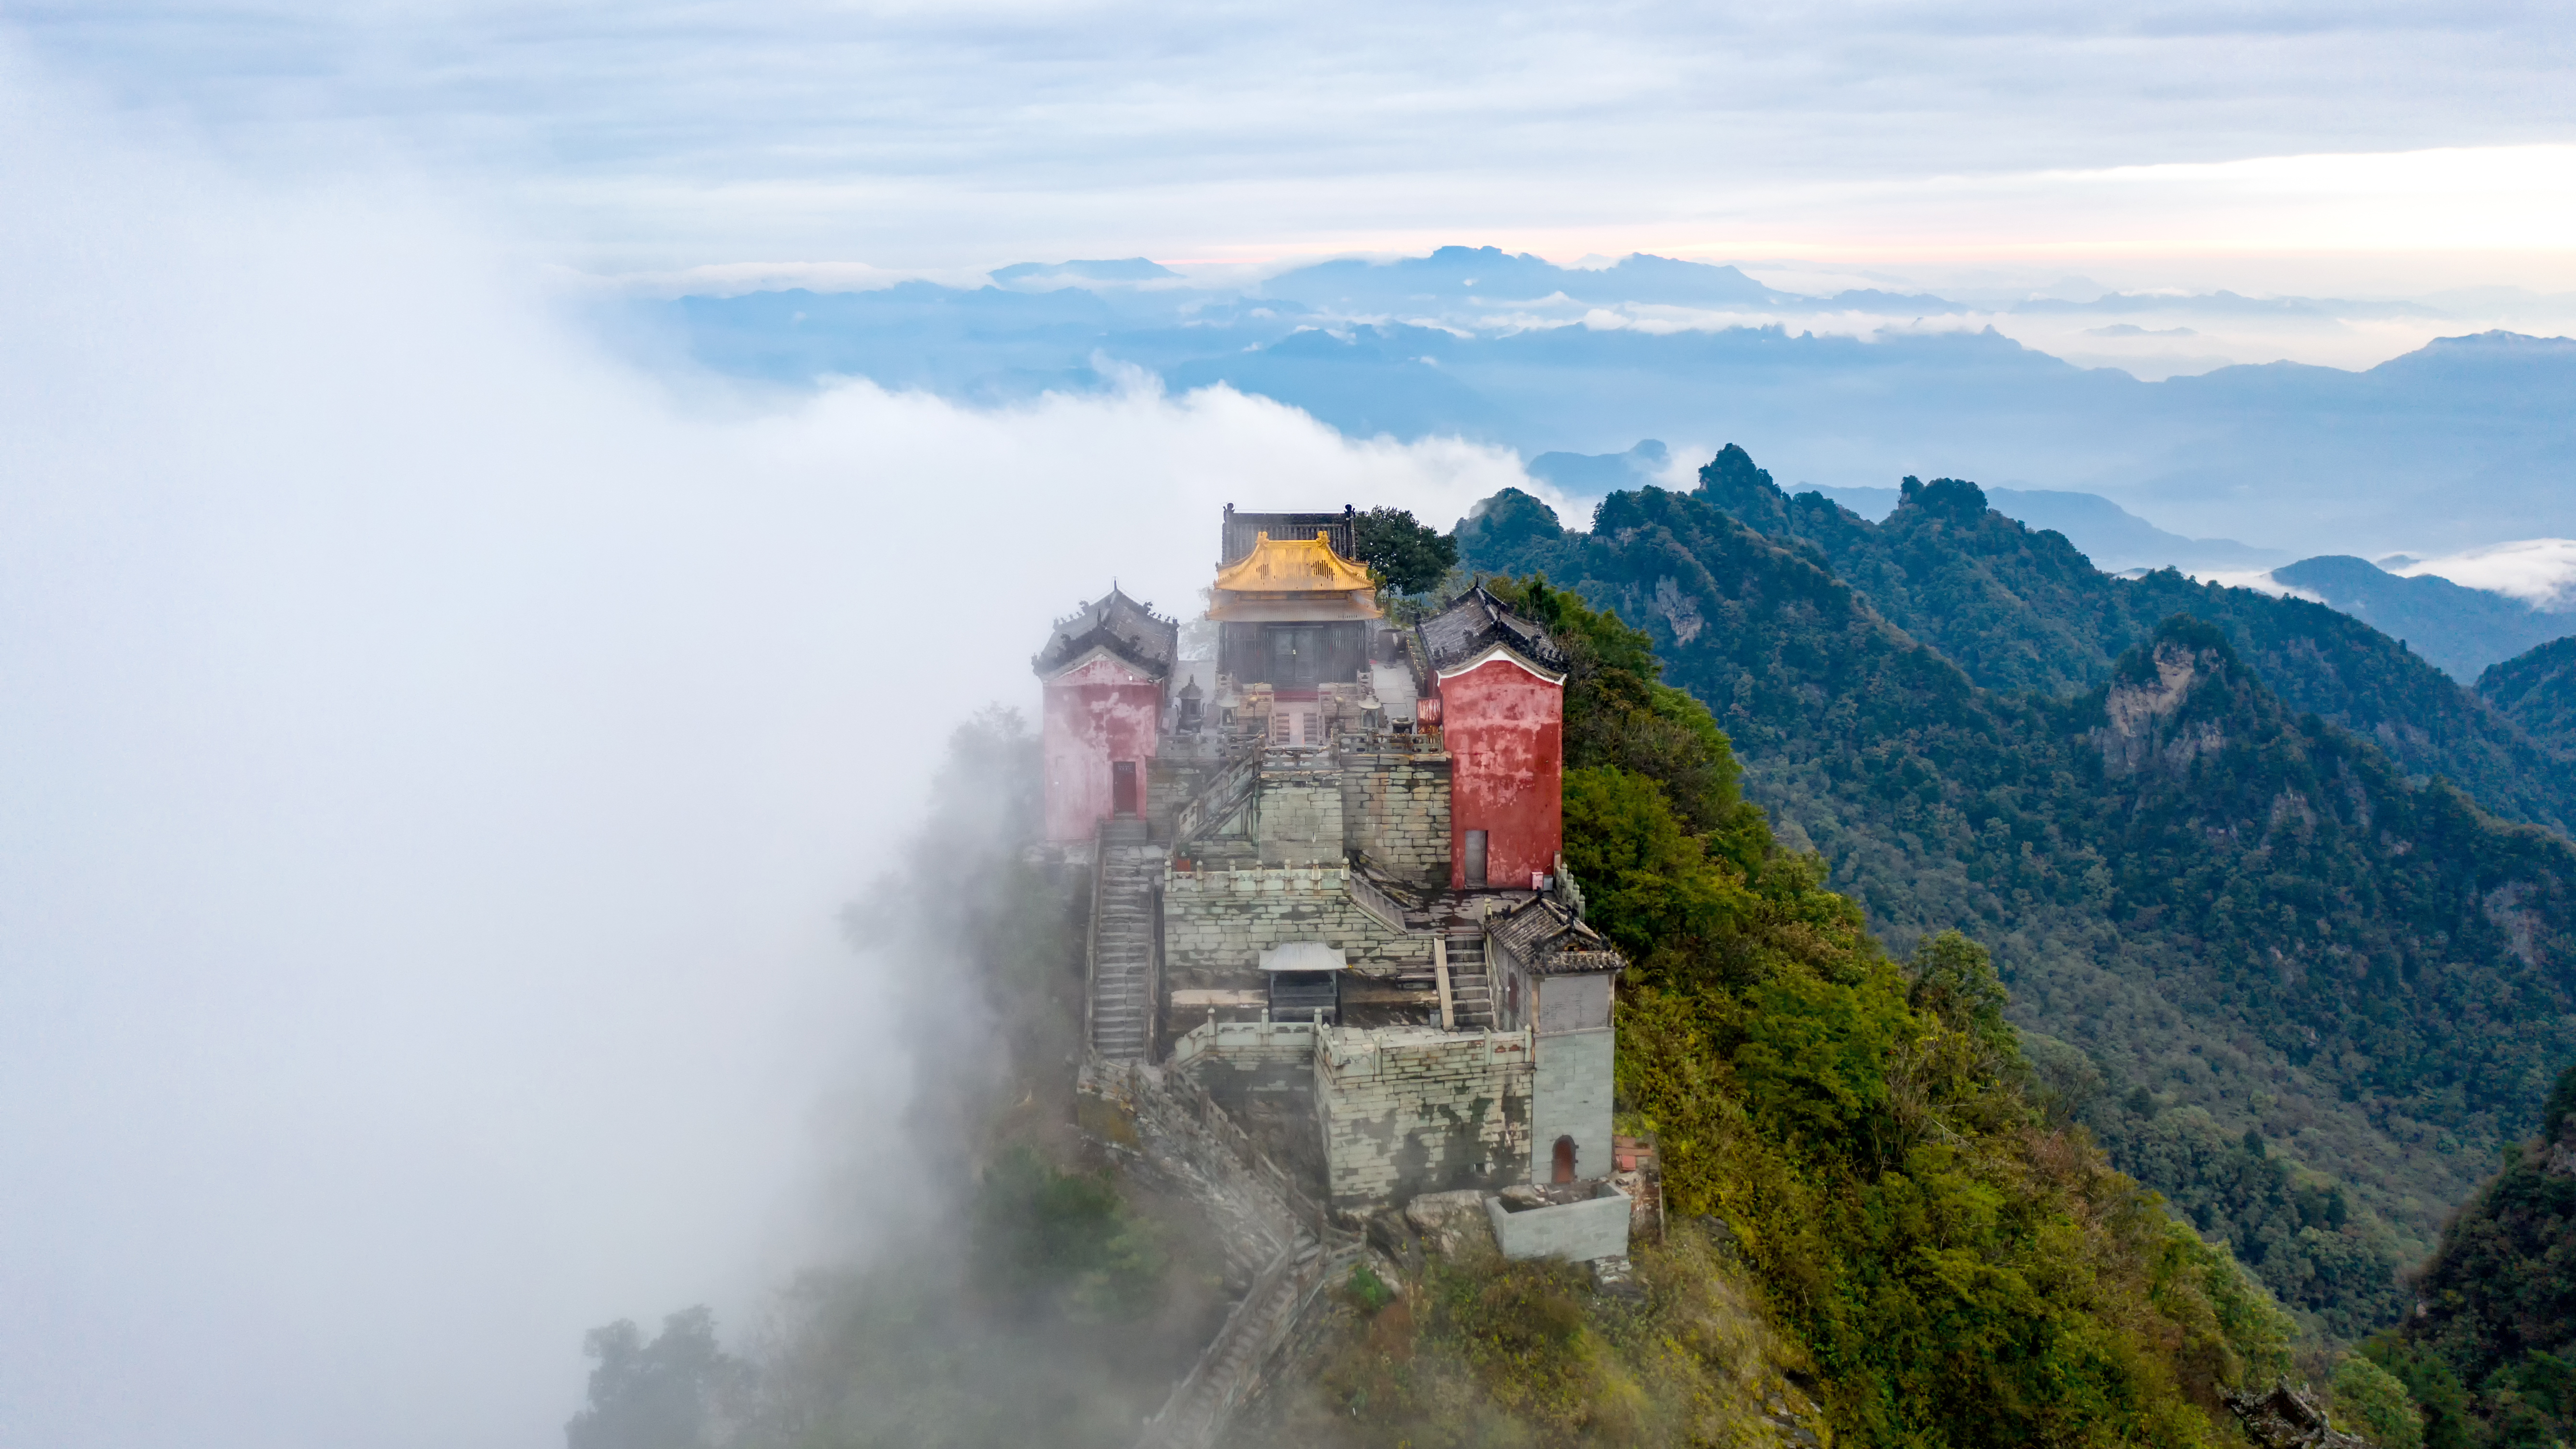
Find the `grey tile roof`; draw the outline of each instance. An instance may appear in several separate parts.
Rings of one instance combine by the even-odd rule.
[[[1416,626],[1431,668],[1436,671],[1467,661],[1499,642],[1525,661],[1551,673],[1563,673],[1568,663],[1564,651],[1538,623],[1516,614],[1479,583]]]
[[[1488,918],[1487,931],[1502,949],[1541,975],[1617,971],[1627,964],[1610,941],[1555,898],[1544,896],[1529,901],[1498,918]]]
[[[1110,594],[1083,606],[1056,623],[1054,633],[1032,661],[1036,673],[1048,675],[1099,645],[1150,675],[1167,676],[1179,649],[1177,621],[1158,616],[1114,587]]]

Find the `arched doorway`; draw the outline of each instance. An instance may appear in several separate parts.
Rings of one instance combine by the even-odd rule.
[[[1553,1150],[1552,1182],[1560,1185],[1575,1181],[1576,1155],[1576,1145],[1572,1136],[1562,1136],[1555,1142]]]

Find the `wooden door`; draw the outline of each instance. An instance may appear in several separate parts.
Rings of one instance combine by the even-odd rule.
[[[1137,765],[1129,761],[1120,761],[1113,764],[1113,814],[1122,817],[1134,817],[1140,813]]]

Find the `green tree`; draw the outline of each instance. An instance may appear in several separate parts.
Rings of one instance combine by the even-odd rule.
[[[1381,586],[1400,594],[1419,594],[1435,587],[1458,560],[1458,541],[1417,521],[1408,510],[1379,506],[1355,517],[1352,541],[1357,561],[1367,566]]]
[[[648,1341],[630,1319],[592,1330],[585,1338],[585,1351],[594,1362],[588,1381],[588,1404],[566,1424],[567,1449],[710,1449],[725,1441],[727,1430],[740,1412],[751,1383],[750,1367],[720,1349],[712,1311],[701,1305],[668,1316],[660,1333]]]
[[[2338,1362],[2331,1380],[2334,1417],[2369,1438],[2380,1449],[2424,1449],[2423,1417],[2402,1382],[2366,1357],[2351,1353]]]
[[[2561,1164],[2576,1153],[2576,1066],[2559,1076],[2543,1116],[2550,1133],[2506,1149],[2503,1167],[2446,1227],[2440,1248],[2415,1283],[2421,1306],[2397,1329],[2368,1345],[2371,1356],[2406,1383],[2424,1409],[2432,1449],[2471,1446],[2548,1446],[2576,1439],[2576,1179]]]
[[[1909,963],[1909,1005],[1937,1016],[1953,1029],[1977,1039],[1999,1062],[2015,1059],[2019,1050],[2018,1036],[2003,1015],[2010,997],[1994,971],[1988,951],[1955,930],[1946,930],[1918,942]]]
[[[2004,989],[1983,949],[1954,932],[1927,937],[1904,972],[1868,934],[1856,903],[1824,888],[1822,862],[1780,847],[1757,809],[1738,797],[1732,746],[1701,703],[1662,684],[1652,641],[1611,613],[1533,578],[1488,584],[1548,626],[1573,657],[1566,699],[1565,851],[1597,924],[1633,956],[1620,1001],[1619,1089],[1632,1123],[1659,1135],[1669,1209],[1684,1218],[1719,1219],[1778,1316],[1812,1358],[1837,1429],[1855,1442],[1895,1444],[2210,1443],[2216,1427],[2192,1404],[2285,1367],[2290,1320],[2228,1253],[2170,1218],[2078,1138],[2040,1130]]]
[[[999,1154],[986,1170],[973,1217],[976,1272],[986,1287],[1004,1297],[1081,1322],[1133,1321],[1158,1300],[1166,1260],[1148,1224],[1128,1213],[1115,1185],[1105,1174],[1061,1172],[1024,1145],[1013,1145]]]

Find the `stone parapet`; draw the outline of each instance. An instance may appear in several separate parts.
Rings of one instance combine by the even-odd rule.
[[[1173,1069],[1184,1069],[1203,1057],[1215,1060],[1292,1060],[1303,1067],[1310,1059],[1315,1048],[1316,1028],[1307,1022],[1210,1021],[1195,1025],[1175,1038],[1167,1065]]]
[[[1487,1200],[1488,1215],[1503,1256],[1513,1259],[1554,1258],[1582,1261],[1623,1256],[1627,1252],[1632,1212],[1632,1201],[1622,1192],[1605,1187],[1599,1195],[1586,1200],[1512,1210],[1498,1197]]]

